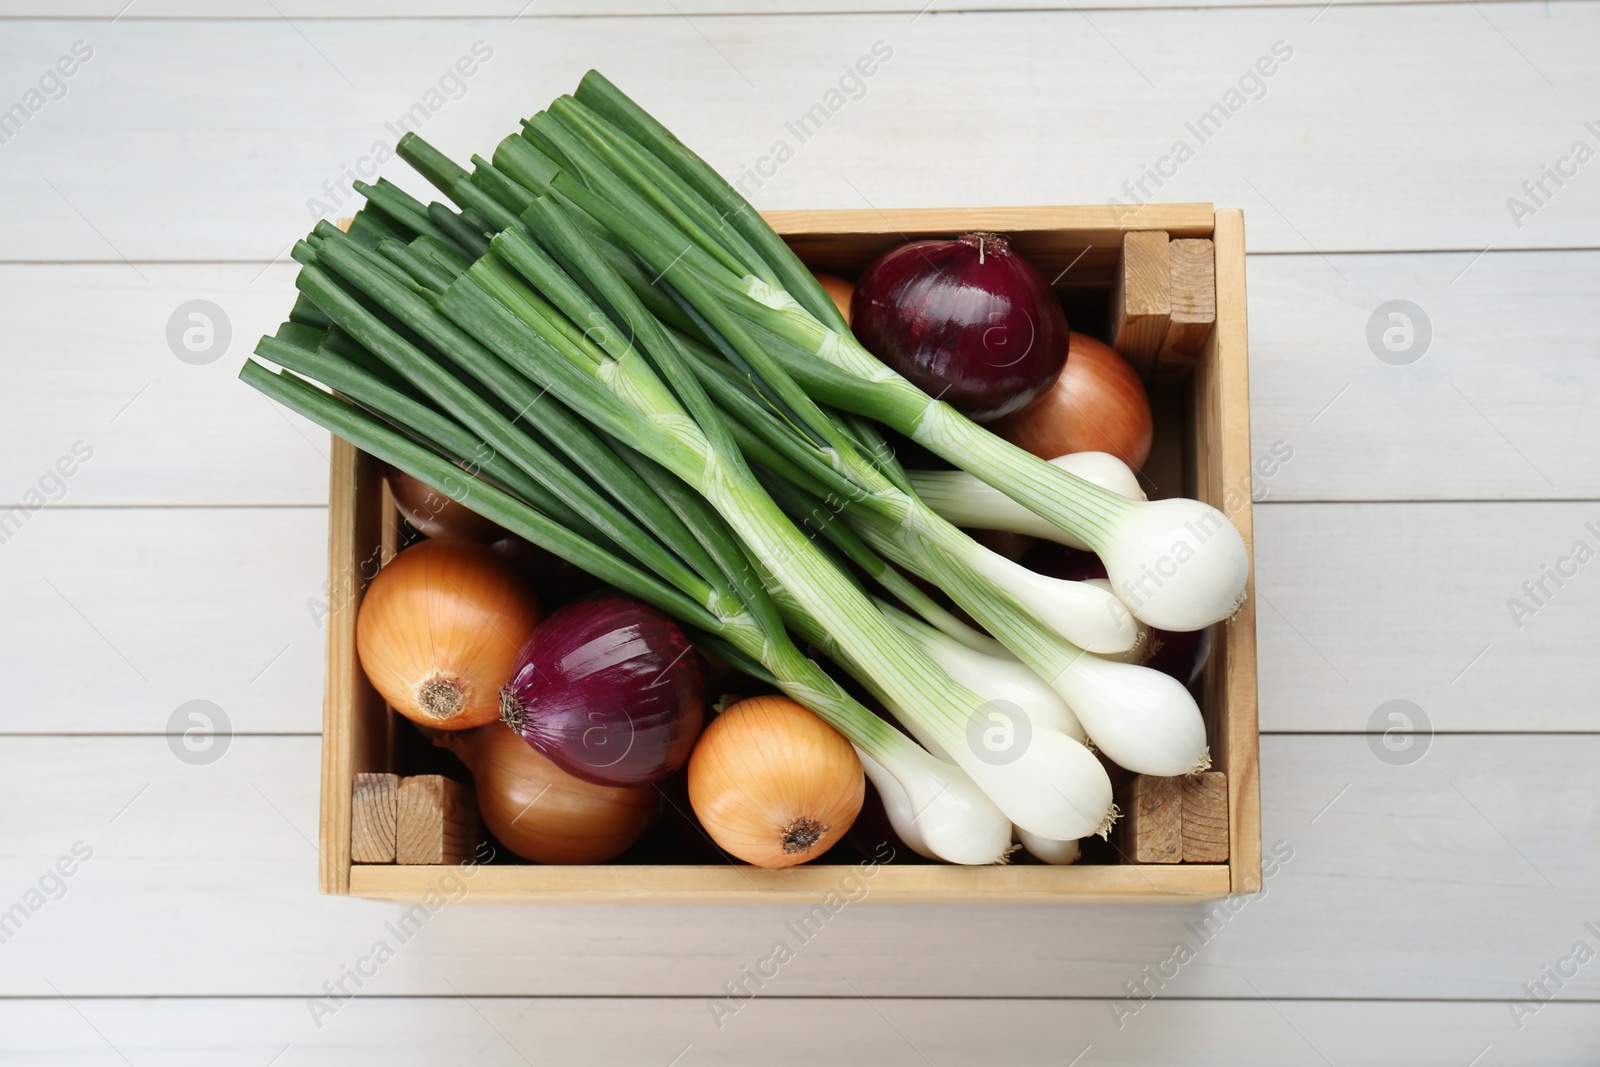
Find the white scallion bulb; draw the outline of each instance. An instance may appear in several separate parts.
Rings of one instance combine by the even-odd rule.
[[[1076,862],[1080,856],[1080,842],[1076,840],[1057,841],[1039,837],[1017,826],[1016,830],[1016,839],[1031,855],[1045,863],[1053,865],[1068,865]]]
[[[1170,498],[1135,505],[1098,550],[1116,594],[1136,617],[1157,628],[1189,632],[1232,617],[1244,601],[1249,569],[1249,554],[1237,529],[1219,510],[1197,500]]]
[[[1091,652],[1114,653],[1126,651],[1134,646],[1138,636],[1137,623],[1122,600],[1115,594],[1083,582],[1063,580],[1042,575],[977,545],[978,550],[969,554],[967,561],[974,571],[1013,598],[1041,623],[1076,646]]]
[[[1032,726],[1061,731],[1081,743],[1087,736],[1083,727],[1063,698],[1031,669],[1013,657],[1001,658],[978,652],[889,607],[884,613],[889,620],[910,637],[956,682],[998,707],[1025,709]],[[924,745],[941,758],[949,760],[948,754],[929,738],[923,740]]]
[[[885,793],[891,824],[909,845],[923,854],[957,864],[980,865],[1002,862],[1011,847],[1011,821],[990,797],[960,768],[941,761],[923,751],[907,744],[903,758],[898,752],[892,772],[886,772],[896,787],[893,807]],[[884,791],[876,776],[873,783]]]
[[[1096,745],[1112,762],[1132,772],[1167,777],[1196,773],[1210,766],[1203,716],[1188,690],[1170,675],[1149,668],[1082,655],[1053,682],[1056,690],[1069,704]]]
[[[1113,818],[1112,786],[1103,766],[1085,746],[1059,731],[1033,728],[1025,738],[1019,721],[1009,747],[971,746],[955,754],[975,782],[1016,825],[1049,840],[1069,840],[1108,832]]]

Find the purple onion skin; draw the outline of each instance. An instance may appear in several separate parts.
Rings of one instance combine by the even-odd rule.
[[[532,745],[568,773],[596,784],[619,786],[651,785],[668,777],[687,760],[704,721],[704,694],[698,655],[673,619],[636,599],[615,593],[598,593],[573,601],[547,617],[519,653],[518,665],[502,692],[502,717]]]
[[[1148,632],[1155,651],[1142,665],[1165,673],[1186,685],[1192,685],[1199,677],[1211,654],[1213,641],[1211,626],[1195,631],[1174,632],[1151,627]],[[1023,565],[1036,572],[1059,579],[1075,581],[1107,577],[1106,569],[1096,554],[1041,540],[1022,559]]]
[[[967,234],[955,240],[913,242],[888,251],[869,267],[857,284],[852,301],[852,331],[864,347],[930,395],[947,402],[978,422],[991,421],[1022,410],[1048,389],[1064,366],[1069,344],[1068,322],[1053,289],[1034,267],[1011,250],[1005,237],[995,234]]]

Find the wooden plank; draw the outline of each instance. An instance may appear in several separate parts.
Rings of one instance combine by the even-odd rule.
[[[206,700],[222,710],[217,726],[232,732],[317,732],[317,702],[322,679],[326,516],[322,509],[47,508],[32,515],[0,548],[0,598],[9,619],[0,642],[0,666],[11,696],[0,704],[0,733],[167,732],[177,708],[191,700]]]
[[[237,380],[238,369],[258,336],[275,330],[293,302],[293,263],[275,267],[199,264],[176,267],[140,266],[143,279],[125,266],[0,267],[0,314],[14,331],[8,344],[8,410],[0,425],[0,503],[15,504],[80,440],[92,453],[54,494],[60,504],[243,504],[326,504],[329,454],[326,432],[273,404]],[[209,365],[186,364],[169,348],[165,325],[179,307],[196,298],[213,302],[232,335],[228,349]],[[83,315],[81,300],[83,291],[95,293],[95,315]]]
[[[478,903],[515,904],[628,904],[638,907],[660,904],[734,904],[746,906],[782,903],[809,905],[821,899],[855,868],[813,864],[779,871],[733,866],[658,865],[648,867],[607,865],[592,867],[542,866],[489,866],[474,874],[470,899]],[[976,900],[1005,905],[1055,905],[1197,903],[1226,896],[1230,882],[1228,868],[1219,864],[1134,870],[1124,865],[1075,865],[1067,867],[1016,865],[976,868],[931,864],[884,867],[873,876],[871,900],[883,904],[960,905]],[[372,899],[414,902],[425,900],[452,868],[435,866],[362,866],[351,870],[351,894]]]
[[[1118,851],[1129,862],[1136,864],[1177,864],[1183,859],[1182,804],[1179,779],[1135,774],[1129,781],[1120,825],[1121,841]]]
[[[357,1060],[402,1063],[456,1062],[466,1049],[480,1067],[520,1067],[532,1063],[669,1064],[675,1055],[695,1064],[806,1066],[820,1062],[908,1064],[992,1062],[994,1034],[1006,1034],[1006,1062],[1024,1067],[1057,1067],[1089,1048],[1084,1064],[1236,1067],[1241,1063],[1381,1064],[1402,1067],[1466,1064],[1488,1046],[1507,1063],[1586,1067],[1600,1026],[1600,1004],[1553,1002],[1516,1030],[1503,1003],[1300,1001],[1270,1004],[1261,1001],[1188,999],[1173,982],[1133,1014],[1117,1015],[1102,1000],[888,999],[875,996],[817,1000],[788,997],[786,971],[739,1004],[692,998],[502,998],[472,979],[456,979],[466,995],[419,998],[372,996],[337,1005],[288,999],[48,1000],[0,1001],[0,1054],[9,1063],[122,1064],[113,1048],[135,1064],[158,1063],[172,1067],[213,1067],[224,1047],[239,1064],[266,1064],[288,1045],[297,1065],[336,1067]],[[1194,1035],[1209,1032],[1247,1035],[1248,1051]],[[712,1014],[716,1004],[739,1010]]]
[[[0,259],[89,259],[118,264],[156,259],[269,261],[309,225],[313,199],[346,214],[346,171],[396,139],[387,128],[422,99],[480,39],[495,55],[429,114],[423,134],[458,160],[493,147],[520,115],[571,89],[590,65],[610,72],[721,171],[745,183],[759,207],[910,206],[1212,200],[1251,208],[1255,248],[1268,251],[1600,246],[1600,182],[1570,181],[1532,217],[1513,221],[1505,201],[1564,154],[1593,118],[1580,93],[1528,108],[1525,94],[1590,78],[1600,3],[1356,5],[1316,21],[1301,7],[1104,12],[1088,24],[1076,10],[912,18],[904,14],[685,21],[663,6],[655,18],[408,21],[317,20],[305,34],[284,20],[118,21],[115,38],[72,80],[68,99],[44,108],[5,149],[19,163],[0,174],[0,194],[14,208],[0,240]],[[803,143],[784,127],[820,101],[876,39],[896,50],[867,87]],[[11,21],[6,39],[19,70],[46,69],[84,31],[72,20]],[[1002,55],[980,93],[949,92],[950,74],[973,54]],[[241,83],[280,103],[242,123],[229,90]],[[1436,114],[1473,114],[1474,138],[1440,137]],[[210,146],[185,183],[172,183],[170,164],[200,143]],[[1117,115],[1081,106],[1111,86],[1131,95]],[[1279,68],[1260,84],[1240,81],[1264,58]],[[984,145],[971,161],[952,166],[952,145]],[[995,100],[1032,100],[997,124]],[[1174,171],[1171,147],[1181,138],[1194,154]],[[783,138],[793,156],[774,171],[772,145]],[[685,55],[704,61],[703,76],[683,78]],[[378,169],[420,189],[393,160]],[[1416,145],[1428,145],[1433,166],[1415,167]],[[1286,63],[1270,56],[1276,40],[1295,50]],[[1204,141],[1187,129],[1212,114]],[[1169,74],[1173,54],[1197,57]],[[172,225],[177,218],[204,218],[205,226]],[[1013,165],[985,165],[998,152]]]
[[[416,775],[401,780],[398,793],[396,824],[396,862],[403,865],[458,864],[473,855],[477,817],[475,801],[471,789],[462,783],[440,775]],[[437,877],[437,872],[430,872],[423,877],[430,885]]]
[[[351,858],[353,863],[391,864],[396,862],[399,789],[399,777],[390,773],[362,772],[355,775],[352,792],[351,815]]]
[[[1163,380],[1183,382],[1191,371],[1216,321],[1216,286],[1213,241],[1202,239],[1173,239],[1169,246],[1171,264],[1170,287],[1170,316],[1166,332],[1155,360],[1155,374]]]
[[[1573,568],[1577,542],[1600,551],[1600,539],[1587,524],[1600,525],[1600,504],[1509,504],[1261,505],[1257,584],[1262,694],[1269,728],[1283,730],[1388,729],[1384,704],[1400,698],[1418,706],[1433,730],[1591,730],[1600,704],[1600,663],[1581,648],[1600,640],[1600,585],[1587,562],[1559,588],[1544,572],[1547,567]],[[1315,559],[1309,543],[1333,529],[1349,540],[1330,556]]]
[[[1269,850],[1265,895],[1189,907],[872,907],[876,883],[858,868],[838,869],[840,894],[853,897],[782,971],[782,994],[847,997],[866,996],[1125,996],[1124,984],[1171,954],[1175,940],[1207,920],[1213,930],[1172,991],[1183,996],[1388,997],[1488,998],[1500,1010],[1543,965],[1566,953],[1592,916],[1600,852],[1584,845],[1600,802],[1600,736],[1436,736],[1424,759],[1404,768],[1378,760],[1365,736],[1263,738],[1263,829]],[[0,866],[8,907],[80,838],[94,851],[62,898],[45,904],[6,942],[0,996],[55,997],[45,977],[68,997],[204,995],[326,996],[322,984],[367,955],[406,910],[316,896],[317,738],[236,737],[224,760],[207,768],[182,763],[162,738],[9,738],[0,749],[0,810],[30,812],[9,827]],[[772,952],[773,939],[812,907],[808,902],[717,909],[689,906],[479,908],[467,905],[432,913],[422,934],[408,939],[363,993],[451,996],[445,975],[467,994],[724,996],[723,982]],[[442,896],[471,899],[476,881],[452,868],[433,883]],[[1600,972],[1585,967],[1560,995],[1600,998]],[[951,936],[926,938],[930,922],[951,925]]]
[[[1570,550],[1600,509],[1585,503],[1449,504],[1272,504],[1256,507],[1258,570],[1255,585],[1264,730],[1362,731],[1382,703],[1401,697],[1424,707],[1439,730],[1505,730],[1509,708],[1518,708],[1513,726],[1522,731],[1591,730],[1600,686],[1600,664],[1588,653],[1600,643],[1600,583],[1588,580],[1589,563],[1571,580],[1533,614],[1514,620],[1506,603]],[[214,701],[239,733],[313,733],[319,729],[317,693],[322,684],[326,519],[321,509],[45,509],[0,551],[0,602],[29,622],[0,640],[0,664],[13,696],[0,711],[0,732],[163,732],[175,708],[192,698]],[[38,715],[61,700],[66,678],[72,713]],[[1373,624],[1372,619],[1412,619],[1399,630]],[[149,681],[147,686],[117,654],[118,648]]]
[[[1253,480],[1265,500],[1504,499],[1589,499],[1600,497],[1600,465],[1586,460],[1600,451],[1600,366],[1588,346],[1600,328],[1600,252],[1489,253],[1473,264],[1473,254],[1332,257],[1346,282],[1318,257],[1264,256],[1250,259],[1254,459],[1271,471]],[[327,444],[322,432],[256,396],[233,377],[248,339],[275,326],[292,299],[290,266],[273,268],[251,285],[259,266],[144,266],[148,287],[123,266],[0,266],[0,303],[20,352],[35,354],[9,368],[13,402],[0,428],[0,496],[16,501],[81,438],[95,453],[69,480],[60,504],[323,504],[327,498]],[[227,307],[235,330],[234,353],[211,367],[191,367],[174,358],[159,335],[139,324],[164,321],[174,307],[199,292]],[[1385,365],[1369,350],[1365,331],[1375,309],[1400,294],[1425,309],[1438,336],[1431,354],[1408,366]],[[70,346],[62,340],[60,323],[73,320],[83,291],[96,292],[98,314],[76,325]]]
[[[1229,857],[1229,843],[1228,794],[1226,777],[1222,772],[1209,771],[1180,778],[1182,855],[1183,863],[1226,863]]]
[[[1125,234],[1113,280],[1110,312],[1106,335],[1111,345],[1143,376],[1150,376],[1167,329],[1171,308],[1171,262],[1168,233],[1163,231],[1139,231]]]
[[[1600,329],[1600,252],[1540,254],[1490,252],[1475,260],[1475,254],[1335,257],[1337,273],[1316,257],[1263,257],[1250,263],[1253,409],[1257,460],[1277,449],[1293,451],[1293,459],[1263,485],[1268,500],[1404,500],[1589,499],[1600,497],[1600,465],[1591,460],[1600,450],[1600,361],[1594,360],[1593,338]],[[1397,365],[1381,360],[1381,329],[1391,324],[1382,311],[1397,299],[1414,305],[1413,361]]]
[[[1439,730],[1505,730],[1513,706],[1520,731],[1591,730],[1600,686],[1600,664],[1588,653],[1600,643],[1600,583],[1589,580],[1589,563],[1561,589],[1533,614],[1514,619],[1506,604],[1584,538],[1585,522],[1600,522],[1600,507],[1582,503],[1448,504],[1272,504],[1256,507],[1258,561],[1254,593],[1260,649],[1261,727],[1268,730],[1362,731],[1380,704],[1401,697],[1424,707]],[[326,519],[321,509],[45,509],[0,551],[0,601],[30,625],[12,628],[0,645],[0,666],[13,696],[0,711],[0,731],[8,733],[112,732],[161,733],[177,706],[194,698],[216,702],[239,733],[311,733],[319,730],[318,693],[322,684]],[[72,713],[38,714],[62,701],[64,678]],[[1396,630],[1371,621],[1402,618],[1412,623]],[[147,686],[117,654],[118,648],[149,681]]]

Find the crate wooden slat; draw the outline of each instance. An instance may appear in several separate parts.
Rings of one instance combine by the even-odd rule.
[[[1224,509],[1227,490],[1250,484],[1250,456],[1242,214],[1191,203],[1128,208],[1074,207],[773,212],[766,216],[813,268],[855,277],[880,252],[908,238],[950,236],[974,230],[1002,232],[1059,287],[1108,290],[1125,232],[1160,230],[1177,239],[1212,239],[1215,248],[1217,319],[1187,381],[1152,385],[1152,407],[1165,414],[1149,469],[1162,471],[1159,495],[1191,494]],[[1260,888],[1254,605],[1249,600],[1231,623],[1216,628],[1213,658],[1201,682],[1202,702],[1215,769],[1227,773],[1229,860],[1227,864],[1008,866],[887,865],[880,868],[868,900],[908,902],[1192,901]],[[362,677],[352,647],[363,563],[394,549],[396,518],[374,461],[336,438],[330,487],[330,601],[321,834],[322,891],[415,902],[434,890],[448,866],[351,865],[350,790],[357,771],[406,772],[391,764],[393,718]],[[732,867],[611,865],[591,867],[495,866],[472,868],[470,900],[536,903],[814,901],[836,883],[844,868],[808,865],[777,871]],[[1251,545],[1251,507],[1236,496],[1230,518]]]
[[[482,903],[814,903],[836,888],[842,875],[858,869],[810,864],[778,871],[730,865],[612,866],[356,866],[351,875],[352,892],[362,897],[413,902],[439,890],[443,877],[457,874],[467,886],[464,901]],[[876,868],[861,903],[1122,903],[1191,901],[1218,898],[1228,893],[1229,873],[1226,865],[1208,865],[1051,867],[1026,865],[979,867],[886,864]]]
[[[388,711],[360,668],[355,647],[355,621],[362,586],[361,565],[382,542],[385,512],[380,506],[383,496],[377,462],[341,438],[333,437],[330,456],[329,575],[321,795],[320,848],[320,889],[327,894],[350,892],[352,786],[356,772],[387,772]]]
[[[396,831],[400,780],[396,774],[363,772],[356,774],[352,791],[352,807],[351,852],[353,863],[395,863],[397,850]]]
[[[1107,331],[1109,344],[1143,377],[1150,378],[1169,324],[1171,308],[1171,263],[1169,234],[1164,231],[1141,231],[1125,233],[1111,289],[1111,305]]]
[[[1220,772],[1210,771],[1180,778],[1182,858],[1185,863],[1213,863],[1226,862],[1229,855],[1226,776]]]
[[[1238,208],[1217,210],[1213,241],[1216,269],[1217,319],[1189,385],[1195,445],[1191,452],[1194,494],[1224,511],[1240,532],[1250,553],[1249,597],[1232,620],[1215,628],[1213,653],[1202,680],[1202,706],[1205,710],[1214,768],[1227,773],[1230,859],[1233,892],[1255,892],[1261,885],[1258,698],[1253,530],[1249,491],[1251,476],[1247,311],[1245,281],[1245,236],[1243,214]]]
[[[429,774],[407,777],[400,782],[397,801],[395,863],[403,865],[459,864],[473,853],[477,814],[473,793],[467,785],[441,775]]]
[[[1182,784],[1180,779],[1140,774],[1131,778],[1117,831],[1122,843],[1118,849],[1125,860],[1135,864],[1177,864],[1183,859],[1182,806]]]
[[[1181,380],[1189,375],[1215,323],[1216,304],[1214,245],[1209,239],[1177,239],[1169,243],[1170,273],[1169,298],[1170,310],[1166,333],[1155,358],[1154,375],[1165,381]]]
[[[1211,204],[1153,204],[1136,207],[1088,206],[832,211],[799,210],[763,212],[764,216],[812,269],[852,278],[881,253],[908,240],[945,237],[976,231],[1005,233],[1014,248],[1059,288],[1105,287],[1111,282],[1126,231],[1163,230],[1172,237],[1197,238],[1210,237],[1215,216]]]

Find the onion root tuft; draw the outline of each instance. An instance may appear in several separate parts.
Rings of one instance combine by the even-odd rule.
[[[460,712],[469,700],[464,681],[457,677],[436,672],[419,683],[415,690],[416,703],[424,712],[438,719],[448,719]]]
[[[782,830],[780,837],[784,853],[791,855],[803,853],[811,850],[830,828],[817,820],[809,817],[802,817],[794,820]]]

